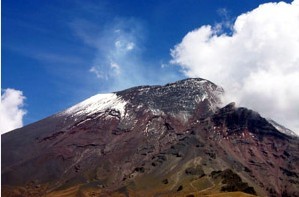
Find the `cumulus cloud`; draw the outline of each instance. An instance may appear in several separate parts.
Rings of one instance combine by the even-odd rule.
[[[280,2],[278,3],[266,3],[251,11],[240,15],[236,19],[231,25],[231,32],[223,31],[223,27],[219,24],[212,26],[210,25],[202,26],[190,32],[184,37],[182,41],[171,50],[172,60],[171,62],[180,66],[185,75],[191,77],[200,77],[208,79],[224,87],[226,94],[225,102],[232,101],[236,101],[239,105],[248,107],[258,111],[263,115],[273,119],[285,125],[299,134],[299,43],[299,0],[295,0],[291,3]]]
[[[22,108],[23,106],[25,97],[23,95],[22,91],[17,90],[8,88],[3,91],[3,95],[1,95],[0,115],[1,123],[0,128],[1,134],[5,133],[12,130],[23,126],[23,117],[26,113],[26,111]]]

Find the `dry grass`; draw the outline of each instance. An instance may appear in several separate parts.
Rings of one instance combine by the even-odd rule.
[[[241,192],[224,192],[226,193],[221,193],[215,194],[205,195],[205,197],[256,197],[256,196],[248,194]]]

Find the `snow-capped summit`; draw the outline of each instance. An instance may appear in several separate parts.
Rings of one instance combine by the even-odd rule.
[[[117,92],[114,93],[100,94],[93,96],[60,113],[61,116],[67,116],[68,119],[73,118],[76,120],[84,118],[85,116],[102,115],[109,111],[114,111],[120,114],[119,118],[124,119],[126,114],[128,114],[132,111],[148,111],[155,114],[170,113],[174,116],[184,116],[185,121],[197,110],[202,110],[199,112],[203,115],[211,114],[216,111],[217,107],[221,105],[221,97],[223,93],[223,89],[220,87],[207,80],[198,78],[191,78],[167,84],[163,86],[158,85],[152,86],[140,86]],[[132,119],[132,112],[131,115],[126,117]]]
[[[107,94],[98,94],[89,98],[82,102],[62,112],[62,114],[67,115],[77,116],[84,115],[90,115],[94,113],[99,113],[104,112],[107,110],[115,110],[119,112],[120,112],[121,116],[123,117],[125,113],[125,107],[127,103],[126,101],[125,101],[114,93],[109,93]]]

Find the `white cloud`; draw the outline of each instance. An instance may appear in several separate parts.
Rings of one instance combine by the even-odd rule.
[[[76,35],[80,37],[86,44],[95,49],[93,64],[89,70],[90,72],[95,74],[102,86],[102,91],[114,91],[123,89],[143,82],[146,77],[143,77],[144,75],[145,64],[141,61],[142,51],[142,47],[144,40],[144,28],[141,22],[133,18],[118,18],[113,20],[108,24],[104,24],[101,29],[95,29],[96,24],[86,21],[80,20],[72,24],[75,31]]]
[[[23,109],[22,109],[24,102],[25,97],[23,95],[22,91],[17,90],[8,88],[4,90],[4,94],[2,95],[1,96],[0,115],[1,123],[0,128],[1,134],[23,126],[23,117],[26,113],[27,112]]]
[[[101,71],[97,69],[97,66],[92,66],[89,70],[89,72],[94,73],[98,79],[105,79],[108,77],[104,75]]]
[[[121,68],[117,63],[113,62],[111,62],[110,66],[114,71],[115,75],[120,75],[121,74],[121,70],[120,72]]]
[[[116,50],[120,50],[124,53],[125,53],[134,49],[135,44],[132,42],[125,40],[118,40],[116,41],[115,42],[115,48]],[[115,31],[115,33],[119,34],[122,31]]]
[[[171,53],[173,58],[171,63],[180,65],[184,74],[190,77],[199,77],[206,78],[224,87],[227,101],[236,101],[239,105],[248,107],[258,111],[263,115],[271,118],[283,124],[293,130],[299,133],[299,46],[299,0],[296,0],[289,4],[284,2],[263,4],[251,11],[238,16],[232,25],[232,32],[224,33],[219,25],[211,26],[203,26],[187,34],[183,39],[181,43],[175,46]]]
[[[152,52],[147,53],[147,36],[149,32],[146,27],[147,24],[137,18],[131,17],[109,16],[107,22],[96,20],[90,18],[86,19],[81,18],[77,19],[70,23],[73,33],[79,38],[88,46],[94,50],[93,58],[90,65],[89,70],[95,76],[89,79],[95,79],[93,84],[96,84],[101,92],[108,92],[122,90],[133,86],[149,84],[159,84],[166,83],[170,81],[177,80],[179,76],[183,76],[176,70],[178,69],[171,66],[161,68],[159,62],[163,61],[158,57],[149,55]],[[147,57],[143,57],[145,53]]]

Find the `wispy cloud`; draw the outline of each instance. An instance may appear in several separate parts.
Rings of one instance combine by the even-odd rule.
[[[93,73],[101,85],[100,89],[103,91],[115,91],[142,84],[147,84],[160,83],[170,78],[174,80],[174,73],[167,73],[166,69],[163,70],[155,60],[150,60],[146,61],[142,58],[145,51],[144,44],[146,41],[146,31],[142,21],[135,18],[123,18],[119,17],[114,19],[108,24],[103,24],[100,29],[98,25],[81,19],[72,23],[71,25],[76,35],[83,40],[84,43],[95,49],[93,64],[89,67],[89,72]],[[157,71],[161,73],[165,72],[165,75],[156,75]]]
[[[215,32],[217,35],[226,34],[231,34],[231,33],[233,30],[233,24],[234,18],[230,16],[230,12],[225,8],[221,8],[217,10],[218,15],[221,17],[221,21],[215,24],[213,28]]]
[[[26,112],[23,108],[23,106],[25,98],[23,95],[22,91],[17,90],[8,88],[3,91],[3,95],[1,95],[0,115],[1,125],[0,123],[0,128],[1,134],[5,133],[12,130],[23,126],[23,117],[26,113]]]
[[[89,72],[94,73],[98,79],[107,79],[107,76],[103,75],[105,74],[101,72],[96,66],[92,66],[89,70]]]
[[[48,50],[44,48],[40,47],[20,46],[9,45],[11,46],[2,46],[12,51],[25,56],[39,61],[45,64],[55,64],[74,65],[83,64],[85,63],[83,58],[78,56],[78,55],[71,54],[64,51],[62,52],[58,50]]]
[[[251,11],[238,16],[232,25],[232,30],[231,34],[227,34],[221,25],[209,26],[211,25],[203,26],[187,34],[183,39],[181,43],[175,46],[171,53],[173,58],[172,63],[179,65],[186,76],[193,77],[203,77],[215,82],[225,88],[228,101],[236,101],[241,105],[254,109],[260,112],[265,116],[270,117],[298,132],[299,133],[299,94],[298,90],[299,84],[299,0],[296,0],[289,4],[284,2],[276,3],[266,3]]]
[[[106,91],[111,91],[123,88],[129,83],[133,83],[134,76],[127,76],[129,72],[134,70],[134,73],[138,72],[138,67],[142,67],[144,65],[140,65],[139,58],[142,50],[139,47],[143,41],[142,32],[143,28],[141,23],[135,19],[122,19],[118,18],[113,20],[110,24],[104,24],[101,28],[97,28],[98,26],[88,21],[84,21],[81,19],[72,23],[72,26],[75,31],[76,35],[82,39],[84,43],[95,49],[95,53],[93,63],[90,67],[89,71],[94,74],[101,82],[105,84],[102,88],[106,87]]]

